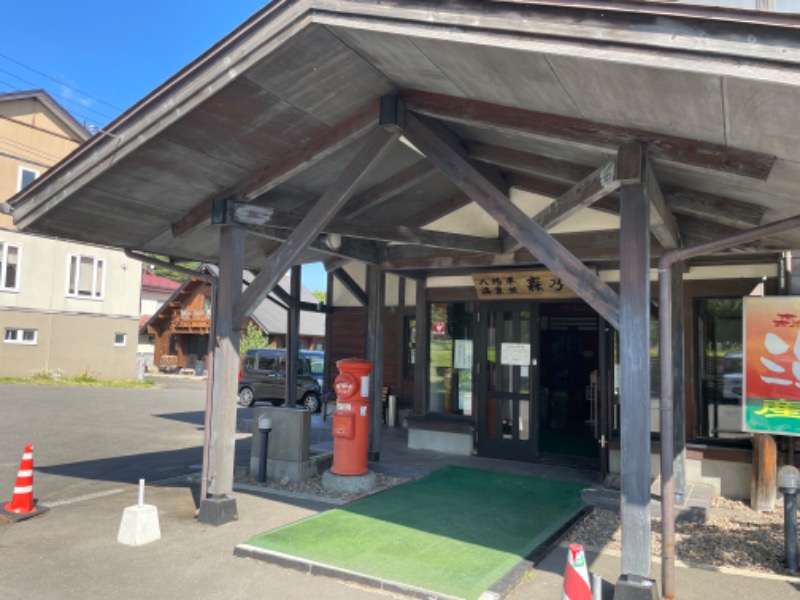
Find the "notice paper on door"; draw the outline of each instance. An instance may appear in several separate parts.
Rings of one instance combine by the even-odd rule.
[[[529,344],[501,343],[501,364],[506,365],[529,366],[531,363],[531,345]]]

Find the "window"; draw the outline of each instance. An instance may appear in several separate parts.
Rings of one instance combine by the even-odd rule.
[[[89,256],[75,255],[69,255],[69,265],[67,289],[67,295],[72,297],[100,299],[103,297],[104,277],[104,259]]]
[[[19,281],[19,270],[21,255],[21,247],[12,245],[5,242],[0,242],[0,291],[18,291]]]
[[[114,344],[116,346],[126,346],[127,338],[127,337],[126,333],[115,333]]]
[[[37,330],[32,329],[5,328],[4,343],[33,345],[37,343]]]
[[[21,190],[32,182],[39,177],[40,173],[39,171],[25,167],[20,166],[19,170],[18,183],[17,191]]]

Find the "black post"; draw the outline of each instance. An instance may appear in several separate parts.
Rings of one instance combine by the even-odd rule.
[[[798,540],[797,517],[797,493],[784,493],[784,515],[786,567],[791,571],[795,573],[798,569]]]
[[[258,418],[258,426],[261,436],[261,441],[259,465],[258,482],[263,483],[267,481],[268,442],[269,437],[269,433],[271,430],[271,419],[261,414]]]

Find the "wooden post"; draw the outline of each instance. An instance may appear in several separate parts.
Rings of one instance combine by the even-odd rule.
[[[244,243],[244,229],[236,225],[223,225],[220,234],[219,269],[219,282],[217,301],[213,305],[215,338],[212,342],[214,355],[212,398],[212,409],[210,423],[210,446],[208,460],[208,491],[209,497],[201,499],[198,522],[219,525],[238,519],[238,514],[235,499],[229,496],[233,489],[235,446],[237,379],[239,364],[239,352],[240,330],[233,322],[233,308],[242,291]]]
[[[672,293],[671,304],[672,324],[672,363],[673,385],[672,389],[673,399],[673,446],[674,456],[673,460],[674,494],[677,503],[682,504],[686,493],[686,462],[685,427],[686,419],[684,385],[684,325],[682,263],[672,264],[670,275],[672,279],[671,289]]]
[[[774,509],[776,499],[777,479],[777,447],[774,436],[767,434],[755,434],[753,440],[753,464],[751,486],[751,507],[756,510],[768,512]]]
[[[650,321],[650,206],[644,174],[643,148],[637,143],[620,148],[618,167],[621,172],[617,178],[629,181],[639,179],[639,184],[623,185],[620,189],[621,225],[620,240],[621,271],[620,294],[621,444],[622,497],[621,502],[622,530],[622,576],[640,580],[649,577],[651,568],[650,453]]]
[[[427,305],[426,280],[422,279],[416,281],[416,310],[415,317],[416,325],[415,348],[413,413],[420,416],[425,413],[427,405],[428,358],[427,333],[429,329],[429,313]]]
[[[296,265],[291,268],[290,287],[290,292],[293,302],[289,304],[287,330],[286,371],[286,401],[288,407],[295,407],[297,402],[297,371],[299,344],[300,310],[301,266]]]
[[[385,297],[385,271],[378,265],[367,265],[368,308],[367,313],[367,359],[373,362],[373,367],[370,379],[370,407],[371,413],[369,433],[369,449],[368,456],[370,461],[379,461],[380,455],[382,416],[383,359],[384,335],[383,309]]]

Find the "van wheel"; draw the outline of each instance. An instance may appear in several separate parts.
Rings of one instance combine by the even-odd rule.
[[[245,387],[239,391],[238,402],[239,405],[245,407],[249,407],[253,405],[254,401],[254,394],[251,388]]]
[[[310,412],[314,413],[319,411],[321,405],[319,396],[314,393],[307,393],[302,399],[302,403],[305,408]]]

